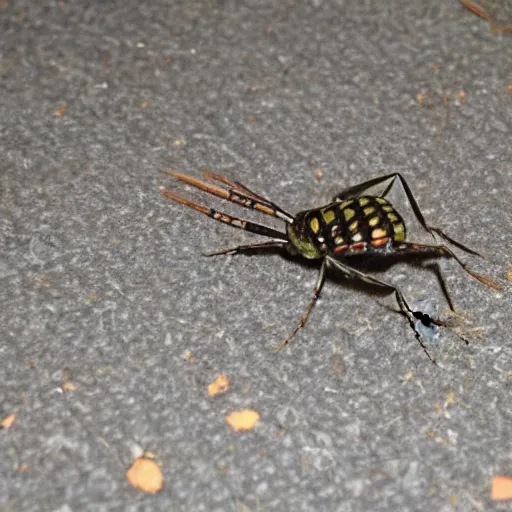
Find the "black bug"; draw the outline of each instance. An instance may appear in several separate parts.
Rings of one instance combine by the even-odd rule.
[[[394,294],[401,312],[406,318],[421,346],[431,361],[435,362],[427,350],[416,325],[417,320],[427,327],[449,325],[420,311],[412,311],[400,289],[351,266],[351,257],[365,255],[386,256],[415,254],[435,258],[449,258],[454,260],[471,276],[492,289],[500,290],[501,286],[491,279],[472,270],[444,244],[425,245],[406,241],[406,226],[401,216],[386,198],[396,180],[400,181],[416,217],[423,228],[433,236],[437,235],[456,247],[470,254],[479,256],[479,254],[448,236],[441,229],[428,225],[405,179],[398,173],[378,177],[346,189],[335,196],[332,202],[321,207],[303,211],[293,216],[266,198],[252,191],[245,186],[224,176],[205,171],[203,175],[208,180],[222,184],[221,186],[173,171],[162,171],[189,185],[239,205],[283,220],[286,224],[286,233],[266,226],[238,218],[198,204],[177,195],[161,187],[161,191],[164,196],[196,210],[216,220],[244,230],[271,238],[265,242],[228,248],[206,254],[206,256],[233,254],[268,248],[284,248],[291,254],[321,261],[320,270],[314,291],[304,314],[294,330],[279,347],[286,346],[306,323],[325,282],[327,268],[331,267],[352,278],[374,285]],[[370,194],[368,190],[381,186],[381,191]]]

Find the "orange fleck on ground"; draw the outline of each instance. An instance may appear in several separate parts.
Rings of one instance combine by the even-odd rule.
[[[319,181],[323,178],[324,174],[323,170],[319,168],[313,170],[313,173],[316,179]]]
[[[509,264],[509,266],[508,271],[506,276],[507,280],[512,280],[512,264]]]
[[[217,377],[217,379],[209,385],[207,389],[208,391],[208,395],[214,397],[212,396],[217,396],[223,393],[229,389],[229,381],[226,375],[222,374]]]
[[[503,500],[512,499],[512,477],[498,476],[494,476],[492,481],[491,494],[491,500]]]
[[[260,416],[258,412],[248,409],[231,412],[226,418],[227,423],[236,431],[247,431],[252,429],[259,420]]]
[[[146,456],[141,456],[135,460],[127,471],[126,476],[131,486],[147,493],[155,493],[160,491],[163,487],[163,475],[157,463]]]
[[[67,105],[64,103],[62,103],[57,109],[55,112],[55,116],[60,117],[61,117],[65,114],[67,109]]]
[[[3,419],[0,423],[0,427],[7,430],[8,429],[11,427],[15,420],[16,416],[15,412],[14,414],[12,414]]]
[[[67,381],[69,382],[64,382],[62,385],[62,390],[68,392],[76,391],[77,388],[76,385],[71,382]]]

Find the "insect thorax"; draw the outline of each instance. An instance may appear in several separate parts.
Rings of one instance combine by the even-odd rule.
[[[406,228],[402,218],[394,208],[384,197],[362,196],[340,202],[335,202],[319,208],[301,212],[296,215],[293,224],[288,225],[287,231],[291,243],[303,257],[312,259],[321,258],[327,254],[340,255],[345,252],[349,254],[373,250],[386,247],[391,243],[406,240]]]

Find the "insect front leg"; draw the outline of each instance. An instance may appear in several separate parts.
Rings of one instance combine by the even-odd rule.
[[[306,310],[297,326],[294,330],[281,344],[276,347],[276,350],[280,350],[290,343],[296,334],[303,328],[306,323],[311,312],[315,304],[318,299],[325,281],[326,273],[326,269],[328,261],[326,257],[322,262],[314,291]]]

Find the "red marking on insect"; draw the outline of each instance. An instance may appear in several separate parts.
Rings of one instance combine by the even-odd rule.
[[[366,250],[367,244],[366,242],[359,242],[361,243],[352,244],[348,246],[349,251],[353,252],[357,252]]]
[[[336,247],[333,252],[335,255],[338,254],[345,252],[349,247],[349,245],[343,245]]]

